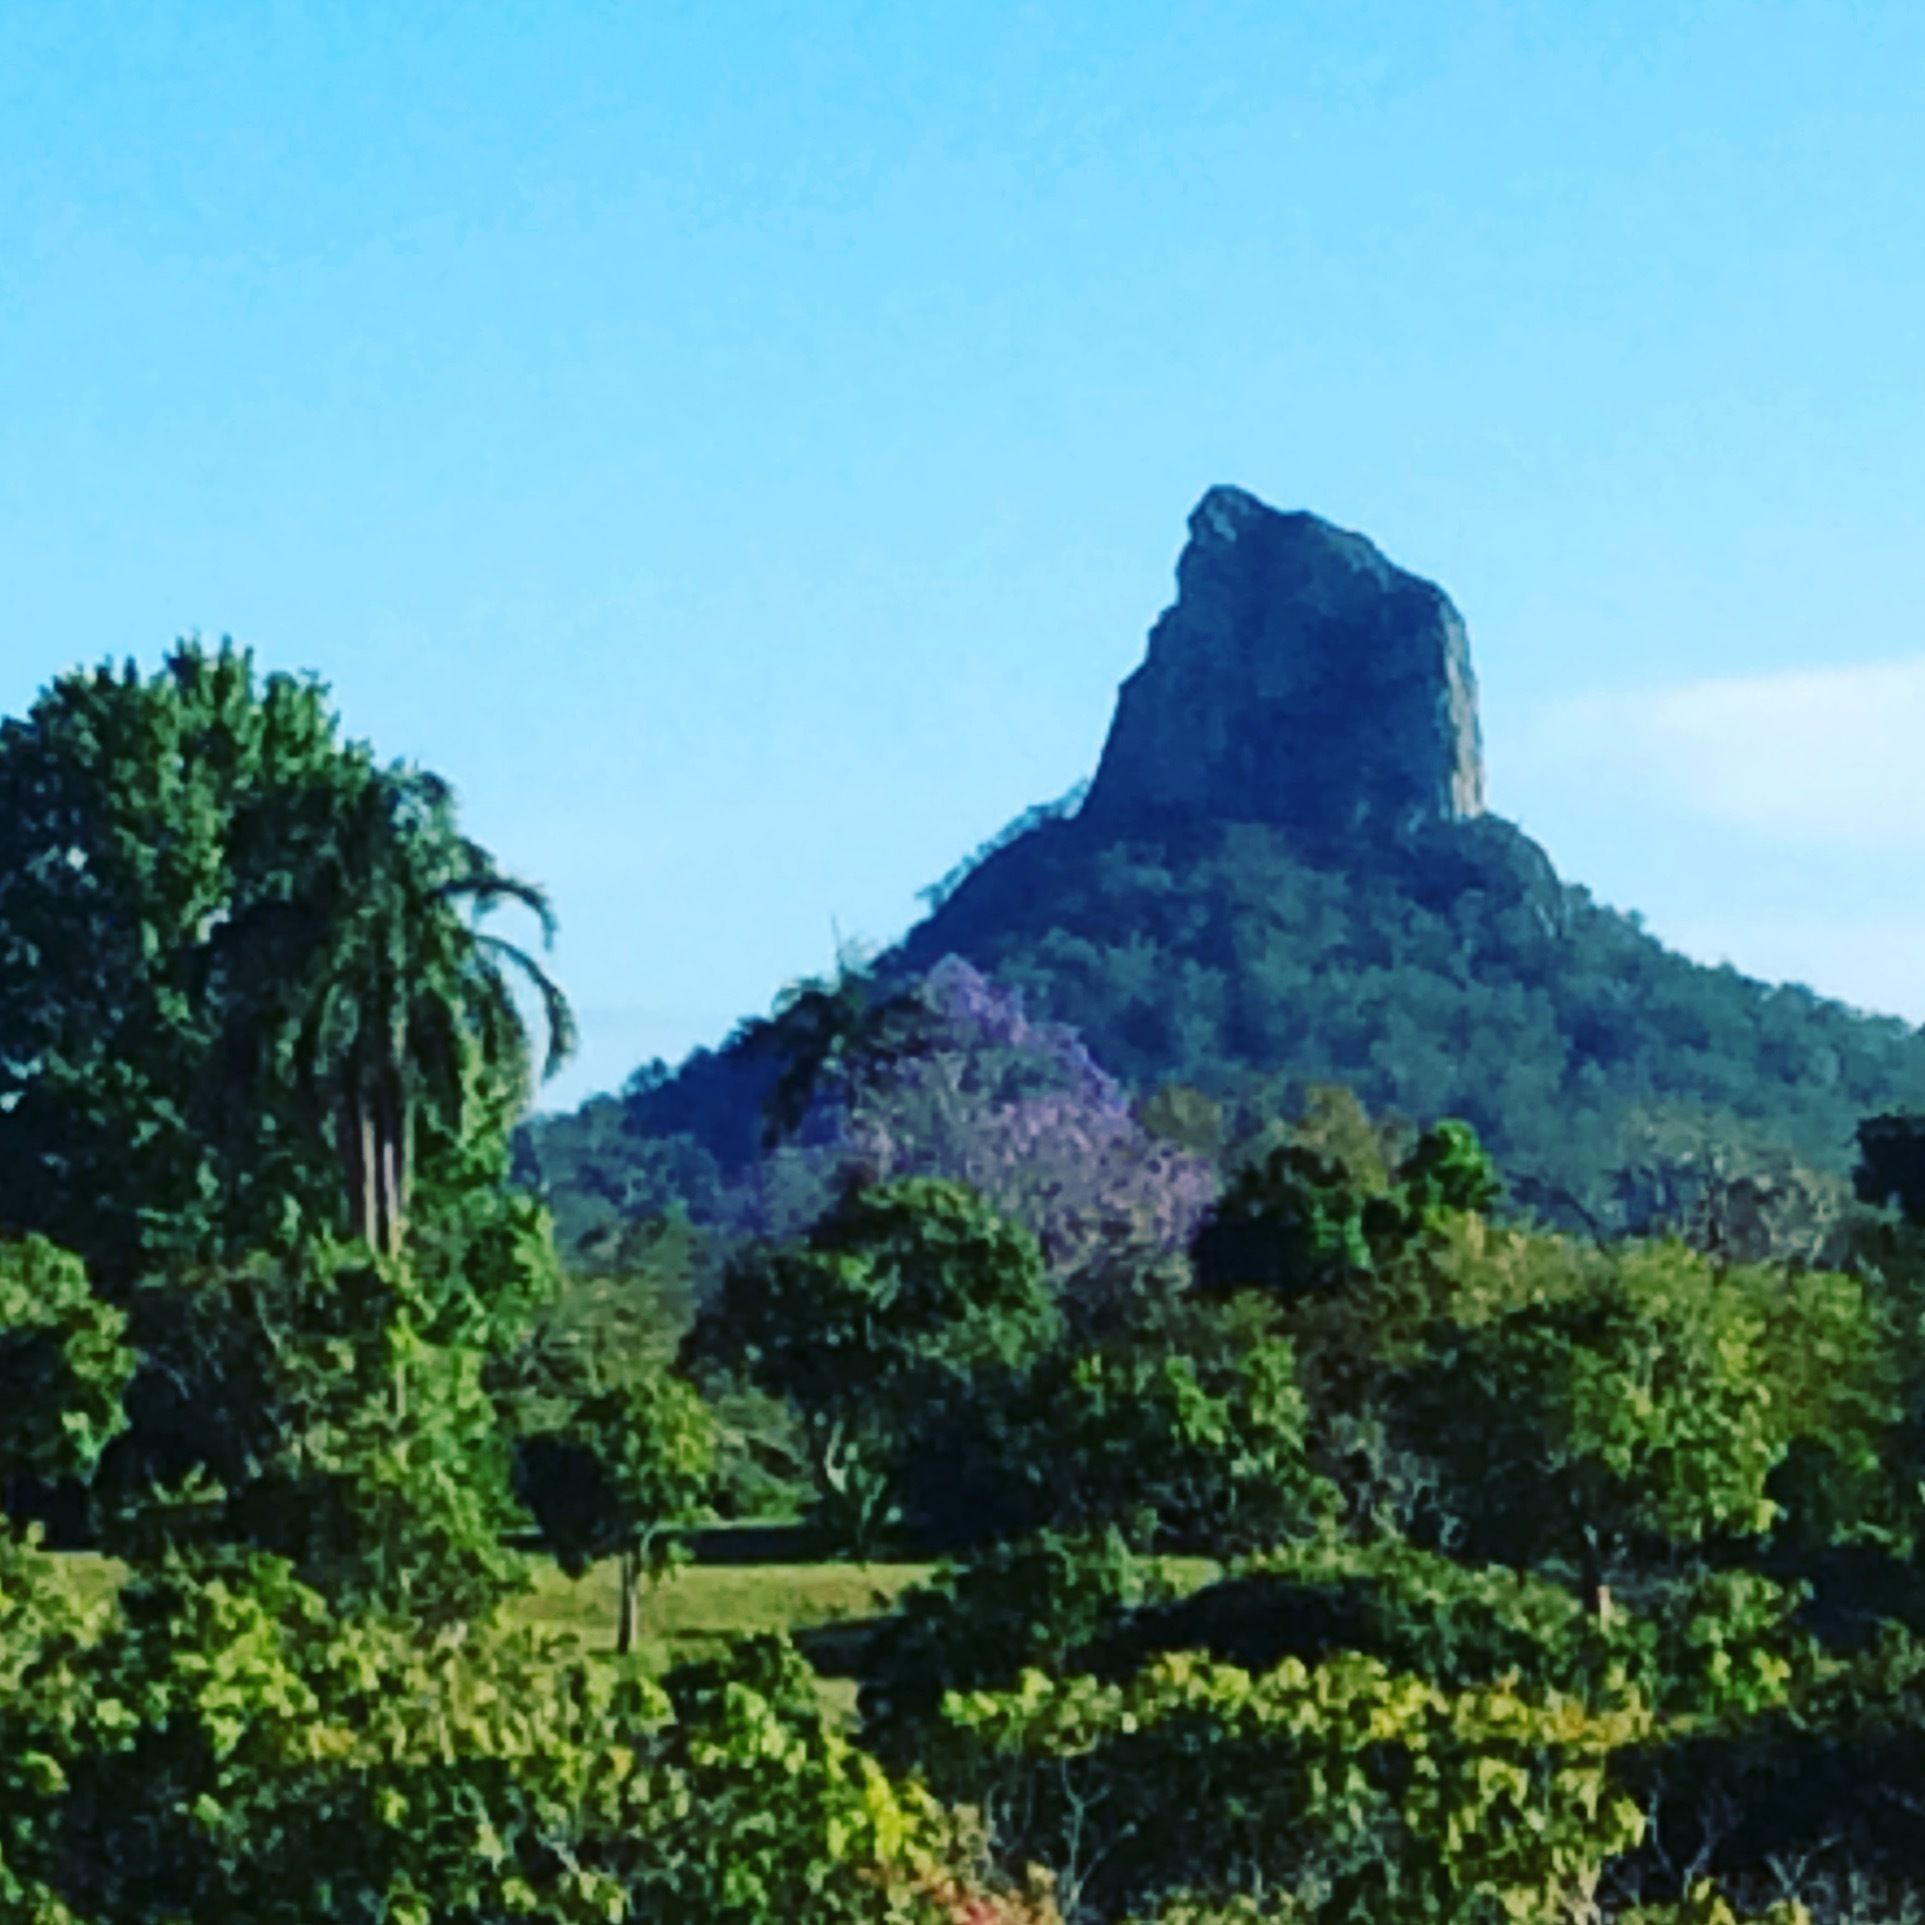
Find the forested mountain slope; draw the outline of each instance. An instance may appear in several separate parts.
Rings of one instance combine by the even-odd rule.
[[[1749,1162],[1774,1143],[1821,1170],[1846,1170],[1857,1122],[1870,1112],[1925,1103],[1925,1040],[1900,1020],[1867,1016],[1806,991],[1692,963],[1554,874],[1538,848],[1507,823],[1488,817],[1379,842],[1307,843],[1269,824],[1206,824],[1113,842],[1069,822],[1048,825],[988,859],[889,959],[916,970],[953,950],[1024,991],[1035,1010],[1076,1025],[1098,1058],[1139,1091],[1174,1080],[1256,1108],[1287,1109],[1310,1083],[1344,1082],[1372,1109],[1471,1120],[1512,1177],[1571,1192],[1604,1217],[1619,1215],[1644,1164],[1716,1146]]]
[[[1905,1023],[1689,961],[1553,874],[1538,849],[1508,824],[1488,817],[1379,842],[1311,843],[1266,824],[1195,824],[1113,840],[1076,821],[1046,822],[988,858],[880,964],[886,979],[920,974],[951,952],[1023,991],[1032,1013],[1073,1024],[1100,1062],[1141,1096],[1176,1082],[1223,1100],[1244,1125],[1292,1110],[1310,1084],[1347,1083],[1371,1110],[1472,1121],[1524,1199],[1562,1215],[1575,1203],[1608,1225],[1641,1220],[1668,1165],[1718,1155],[1748,1170],[1792,1159],[1825,1173],[1848,1171],[1857,1122],[1877,1111],[1925,1107],[1925,1041]],[[712,1158],[726,1171],[754,1157],[774,1063],[742,1047],[694,1055],[675,1076],[535,1126],[543,1172],[565,1215],[587,1203],[571,1186],[599,1186],[602,1212],[643,1214],[678,1193],[700,1205]]]

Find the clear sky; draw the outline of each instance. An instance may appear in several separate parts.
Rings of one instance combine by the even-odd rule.
[[[1696,954],[1925,1018],[1925,9],[1912,0],[1395,0],[830,4],[84,4],[0,6],[0,710],[18,712],[60,667],[225,632],[330,681],[351,731],[450,774],[482,839],[553,892],[587,1046],[551,1102],[714,1038],[849,936],[888,940],[918,913],[915,892],[1019,810],[1089,773],[1202,489],[1225,480],[1360,529],[1453,593],[1472,629],[1495,805],[1544,840],[1561,868]]]

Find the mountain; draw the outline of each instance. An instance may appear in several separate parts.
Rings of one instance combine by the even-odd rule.
[[[1178,564],[1178,599],[1152,629],[1145,663],[1123,684],[1111,730],[1082,815],[1092,830],[1112,835],[1178,818],[1270,822],[1303,834],[1468,820],[1482,811],[1483,763],[1468,639],[1461,617],[1440,589],[1391,565],[1369,541],[1306,513],[1280,514],[1238,488],[1218,487],[1206,494],[1189,520],[1190,538]]]
[[[1034,809],[927,894],[931,912],[876,964],[884,981],[907,980],[953,952],[1024,992],[1032,1013],[1075,1025],[1098,1060],[1140,1094],[1186,1084],[1225,1106],[1231,1134],[1292,1110],[1311,1084],[1346,1083],[1372,1111],[1468,1118],[1491,1145],[1521,1197],[1564,1217],[1620,1227],[1659,1217],[1681,1174],[1745,1170],[1782,1183],[1801,1170],[1838,1186],[1866,1114],[1925,1105],[1925,1040],[1904,1023],[1684,959],[1559,875],[1535,842],[1483,808],[1484,758],[1466,626],[1443,590],[1397,567],[1363,536],[1219,486],[1192,513],[1173,604],[1152,628],[1145,660],[1123,685],[1099,766],[1079,804]],[[524,1156],[572,1226],[642,1213],[674,1194],[692,1198],[757,1154],[760,1106],[775,1073],[765,1057],[736,1043],[534,1129]]]

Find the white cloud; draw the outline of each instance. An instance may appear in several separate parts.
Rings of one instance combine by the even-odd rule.
[[[1500,762],[1530,787],[1581,782],[1640,810],[1668,806],[1784,844],[1865,852],[1925,853],[1925,656],[1913,659],[1707,680],[1652,690],[1592,694],[1543,706],[1500,746]]]

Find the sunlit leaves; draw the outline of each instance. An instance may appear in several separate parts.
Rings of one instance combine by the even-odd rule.
[[[126,1426],[122,1400],[134,1360],[124,1341],[126,1318],[93,1294],[80,1262],[38,1237],[0,1245],[0,1493],[13,1481],[87,1476],[104,1448]]]
[[[1451,1693],[1362,1657],[1339,1656],[1312,1667],[1291,1659],[1259,1674],[1179,1654],[1158,1660],[1122,1683],[1028,1672],[1013,1690],[952,1695],[931,1758],[939,1781],[966,1795],[992,1797],[1017,1827],[1021,1841],[1100,1907],[1121,1909],[1175,1890],[1283,1891],[1333,1915],[1388,1925],[1483,1916],[1480,1905],[1517,1918],[1553,1918],[1589,1899],[1605,1863],[1637,1842],[1643,1827],[1636,1806],[1610,1784],[1611,1759],[1650,1733],[1650,1715],[1632,1699],[1610,1708],[1504,1683]],[[1080,1833],[1100,1810],[1107,1850],[1093,1851]]]
[[[1838,1289],[1817,1280],[1783,1280],[1766,1272],[1722,1272],[1678,1244],[1629,1247],[1575,1291],[1440,1334],[1433,1360],[1415,1373],[1405,1411],[1413,1439],[1451,1468],[1459,1511],[1482,1539],[1518,1556],[1644,1533],[1686,1544],[1717,1535],[1758,1536],[1772,1527],[1779,1508],[1768,1487],[1773,1472],[1798,1437],[1822,1433],[1859,1398],[1881,1403],[1877,1360],[1838,1318]]]
[[[53,1737],[52,1771],[37,1799],[49,1878],[80,1917],[105,1920],[234,1917],[278,1925],[321,1919],[541,1919],[583,1925],[658,1915],[751,1925],[779,1916],[803,1925],[879,1925],[920,1916],[909,1902],[948,1839],[928,1799],[899,1789],[826,1725],[794,1655],[771,1649],[663,1691],[631,1671],[578,1660],[528,1635],[477,1623],[461,1639],[427,1639],[404,1618],[337,1614],[271,1559],[166,1564],[129,1585],[118,1623],[67,1668],[77,1712]]]

